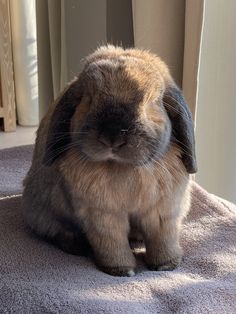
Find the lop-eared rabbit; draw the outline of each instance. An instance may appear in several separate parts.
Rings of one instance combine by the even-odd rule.
[[[25,221],[34,232],[55,244],[65,251],[74,254],[83,255],[91,251],[96,263],[100,269],[112,275],[130,276],[135,274],[135,258],[130,247],[129,239],[134,237],[134,233],[141,235],[146,248],[145,261],[150,270],[172,270],[181,262],[182,252],[179,242],[181,223],[189,208],[190,200],[189,173],[196,173],[195,146],[192,116],[179,88],[175,84],[165,63],[157,56],[149,52],[136,49],[124,49],[108,45],[100,48],[86,58],[83,70],[66,88],[48,111],[39,126],[32,164],[24,182],[23,209]]]

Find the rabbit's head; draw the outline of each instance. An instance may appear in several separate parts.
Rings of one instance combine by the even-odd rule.
[[[93,162],[115,162],[141,166],[161,159],[173,141],[181,148],[183,162],[188,172],[192,173],[196,172],[195,150],[193,124],[191,114],[180,91],[176,86],[165,64],[156,56],[147,52],[135,49],[125,50],[111,46],[107,46],[99,49],[87,58],[83,71],[69,86],[58,100],[51,118],[48,132],[44,163],[50,165],[72,147],[77,149],[78,153]]]

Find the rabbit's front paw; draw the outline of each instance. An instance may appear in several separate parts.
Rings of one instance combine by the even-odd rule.
[[[100,267],[100,269],[106,273],[111,275],[113,276],[130,277],[134,276],[135,274],[135,270],[131,267],[126,267],[119,266],[115,267]]]
[[[164,261],[166,262],[161,261],[163,262],[158,261],[154,263],[148,263],[148,269],[156,271],[166,271],[173,270],[180,265],[182,259],[181,256],[176,256],[178,257],[170,258],[171,259]]]

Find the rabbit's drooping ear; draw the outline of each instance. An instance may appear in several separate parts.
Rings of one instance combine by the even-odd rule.
[[[182,159],[186,169],[189,173],[193,173],[197,172],[197,166],[195,152],[195,146],[194,129],[192,117],[191,113],[185,101],[181,91],[177,87],[173,86],[167,88],[164,94],[163,99],[163,103],[166,110],[171,121],[172,125],[172,136],[174,141],[181,147],[182,151]]]
[[[70,121],[75,111],[75,110],[81,99],[81,95],[79,91],[79,83],[78,79],[69,86],[58,100],[50,121],[46,142],[45,155],[44,153],[43,164],[49,166],[62,154],[66,151],[67,147],[71,140],[70,133]]]

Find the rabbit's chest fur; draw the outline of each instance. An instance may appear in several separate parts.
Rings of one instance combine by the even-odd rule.
[[[176,191],[182,186],[186,186],[187,175],[178,156],[178,149],[171,148],[163,160],[155,164],[151,164],[140,167],[134,167],[117,164],[113,162],[94,163],[75,158],[75,152],[71,151],[68,153],[66,158],[60,165],[63,175],[70,189],[74,204],[78,203],[80,208],[94,208],[106,211],[127,211],[134,214],[137,211],[144,211],[154,207],[162,198],[169,198],[176,197]]]

